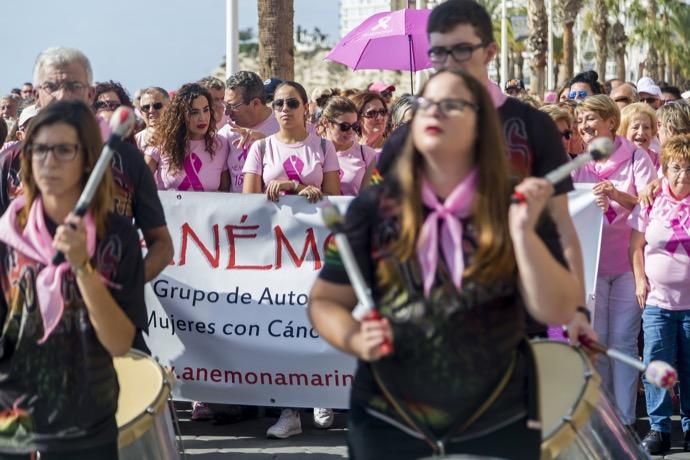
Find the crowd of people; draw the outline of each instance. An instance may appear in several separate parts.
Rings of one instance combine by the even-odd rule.
[[[565,325],[574,345],[583,334],[648,363],[660,359],[678,367],[684,449],[690,451],[690,105],[687,91],[645,77],[636,82],[604,81],[593,71],[582,72],[542,98],[528,93],[522,80],[509,80],[502,89],[488,78],[487,67],[497,53],[491,20],[483,7],[471,0],[449,0],[434,8],[429,19],[430,59],[436,71],[416,95],[397,94],[394,85],[376,81],[366,88],[316,88],[310,94],[303,85],[242,70],[222,80],[207,76],[170,91],[153,85],[130,94],[118,81],[95,82],[88,58],[78,50],[59,47],[45,49],[35,61],[33,80],[0,100],[0,269],[2,334],[0,338],[0,409],[9,422],[0,425],[0,458],[26,458],[37,450],[51,458],[117,458],[115,415],[117,381],[110,357],[124,354],[131,346],[147,351],[143,287],[167,266],[174,252],[157,190],[264,194],[272,203],[293,194],[314,203],[331,195],[356,196],[346,216],[345,230],[383,318],[355,321],[350,314],[357,301],[336,248],[332,249],[311,294],[309,316],[322,338],[359,359],[348,417],[349,454],[355,459],[416,458],[437,453],[471,453],[509,458],[537,458],[540,444],[539,413],[533,406],[535,365],[527,337],[546,337],[546,324]],[[581,248],[566,203],[574,184],[590,184],[603,221],[596,294],[586,308]],[[120,106],[130,107],[138,116],[135,130],[112,143],[116,154],[86,217],[71,212],[109,132],[108,121]],[[623,423],[634,430],[639,374],[626,365],[599,358],[596,363],[603,384]],[[673,404],[669,393],[643,382],[650,428],[641,445],[655,455],[669,449]],[[539,178],[583,152],[601,136],[613,141],[614,154],[573,172],[572,178],[553,185]],[[266,435],[283,439],[301,433],[300,411],[286,407]],[[314,408],[315,426],[326,429],[334,422],[332,409]],[[213,418],[215,408],[201,401],[193,403],[193,420]],[[142,258],[134,228],[142,231],[148,250]],[[55,249],[63,252],[67,260],[56,267],[50,263]],[[395,344],[391,357],[380,350],[385,340]],[[524,204],[510,201],[514,189],[526,198]],[[99,255],[109,250],[107,266]]]

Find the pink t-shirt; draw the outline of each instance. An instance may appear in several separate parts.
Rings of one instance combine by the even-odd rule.
[[[206,149],[205,140],[191,140],[185,156],[183,168],[177,171],[170,171],[170,161],[168,155],[161,155],[156,147],[148,147],[144,152],[158,163],[158,167],[154,176],[159,190],[200,191],[219,191],[222,172],[227,171],[227,159],[228,155],[227,144],[222,138],[216,136],[216,148],[212,156]]]
[[[645,272],[650,288],[646,304],[670,310],[690,310],[690,196],[681,201],[674,198],[670,192],[667,179],[662,178],[662,190],[650,209],[643,209],[638,205],[632,212],[628,222],[632,228],[644,233],[646,244],[644,252],[645,264]]]
[[[239,149],[232,144],[241,136],[239,134],[232,131],[230,125],[226,125],[217,133],[224,138],[229,150],[228,161],[228,169],[230,173],[231,185],[230,192],[241,193],[243,186],[243,169],[249,148]],[[266,119],[250,129],[263,133],[266,137],[275,134],[279,129],[279,125],[272,112]]]
[[[604,180],[610,180],[617,190],[636,196],[640,190],[656,177],[656,172],[647,153],[637,147],[626,139],[620,136],[615,136],[615,152],[604,162],[598,163],[593,161],[572,173],[574,183],[598,183]],[[605,212],[601,240],[601,245],[598,275],[605,276],[618,275],[632,270],[628,255],[628,250],[631,232],[630,228],[626,222],[630,212],[615,201],[610,200],[609,209]]]
[[[147,128],[135,134],[134,138],[137,145],[140,151],[144,152],[151,143],[153,135],[153,132]]]
[[[340,174],[341,194],[348,196],[356,196],[359,192],[368,167],[376,158],[376,151],[370,147],[354,142],[349,149],[337,153],[340,169]]]
[[[324,140],[322,149],[322,138],[310,133],[304,141],[294,144],[285,144],[277,140],[275,134],[265,138],[263,158],[260,149],[261,142],[255,142],[250,149],[243,169],[243,173],[252,173],[262,176],[264,186],[272,180],[296,180],[302,184],[316,186],[321,190],[324,172],[338,172],[340,168],[334,145],[329,140]]]

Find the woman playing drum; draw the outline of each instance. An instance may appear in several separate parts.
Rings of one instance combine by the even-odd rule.
[[[565,267],[560,247],[547,247],[537,233],[544,204],[554,189],[544,180],[529,177],[515,189],[526,196],[526,203],[510,205],[511,183],[497,115],[487,91],[478,81],[464,73],[441,70],[426,83],[417,101],[410,136],[404,148],[393,180],[366,190],[351,203],[344,228],[359,265],[372,290],[383,319],[358,322],[350,315],[357,301],[337,251],[330,247],[326,264],[311,292],[310,317],[321,336],[334,346],[360,359],[352,392],[348,434],[351,459],[419,458],[436,453],[465,453],[511,458],[538,459],[541,439],[535,391],[532,355],[525,341],[524,301],[533,315],[542,322],[561,324],[570,321],[581,298],[576,279]],[[390,339],[395,352],[383,357],[380,344]]]
[[[90,109],[83,102],[55,102],[42,110],[34,119],[24,141],[21,164],[23,193],[12,202],[0,221],[0,283],[4,292],[0,299],[0,316],[3,326],[0,340],[0,458],[30,459],[39,451],[42,459],[118,459],[116,418],[118,383],[111,357],[125,354],[132,345],[136,328],[145,328],[144,273],[139,239],[130,221],[109,211],[112,203],[110,171],[106,173],[85,216],[80,218],[71,213],[100,154],[102,143],[98,124]],[[50,263],[57,250],[64,253],[66,261],[56,266]]]

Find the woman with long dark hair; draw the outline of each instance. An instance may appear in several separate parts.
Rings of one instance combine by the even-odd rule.
[[[110,171],[106,173],[84,218],[77,217],[72,211],[99,156],[103,145],[98,124],[90,108],[81,101],[61,101],[44,108],[31,122],[23,145],[21,165],[23,193],[12,202],[0,221],[0,312],[2,327],[0,345],[0,458],[30,459],[39,451],[42,458],[114,460],[118,458],[116,414],[118,398],[118,382],[111,357],[125,354],[132,347],[136,328],[145,328],[144,267],[138,236],[129,219],[110,212],[112,204]],[[50,263],[58,249],[65,255],[65,261],[57,266]]]
[[[312,289],[308,313],[315,328],[328,343],[359,359],[351,397],[348,435],[351,459],[410,459],[445,453],[462,453],[528,459],[539,458],[541,437],[535,391],[533,356],[525,338],[525,308],[543,323],[564,324],[571,320],[580,299],[577,278],[566,269],[560,247],[547,247],[535,228],[549,215],[541,212],[554,189],[543,179],[528,178],[515,188],[526,196],[526,203],[510,205],[509,169],[496,111],[484,86],[466,73],[442,70],[429,79],[418,97],[409,135],[393,176],[381,186],[364,190],[351,204],[345,220],[345,231],[383,319],[356,321],[351,315],[357,301],[335,246],[328,249],[326,265]],[[391,340],[394,350],[391,355],[382,355],[381,344]]]

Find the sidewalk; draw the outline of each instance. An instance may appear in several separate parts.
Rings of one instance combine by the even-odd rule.
[[[266,429],[276,421],[276,417],[265,417],[232,424],[219,425],[211,421],[190,421],[191,409],[188,404],[177,403],[178,408],[177,412],[185,450],[188,460],[218,460],[222,459],[261,460],[275,459],[294,460],[304,459],[313,460],[338,460],[347,458],[347,452],[345,436],[346,430],[346,414],[336,412],[334,426],[327,430],[320,430],[313,427],[310,410],[301,411],[303,433],[285,440],[267,439],[265,435]]]

